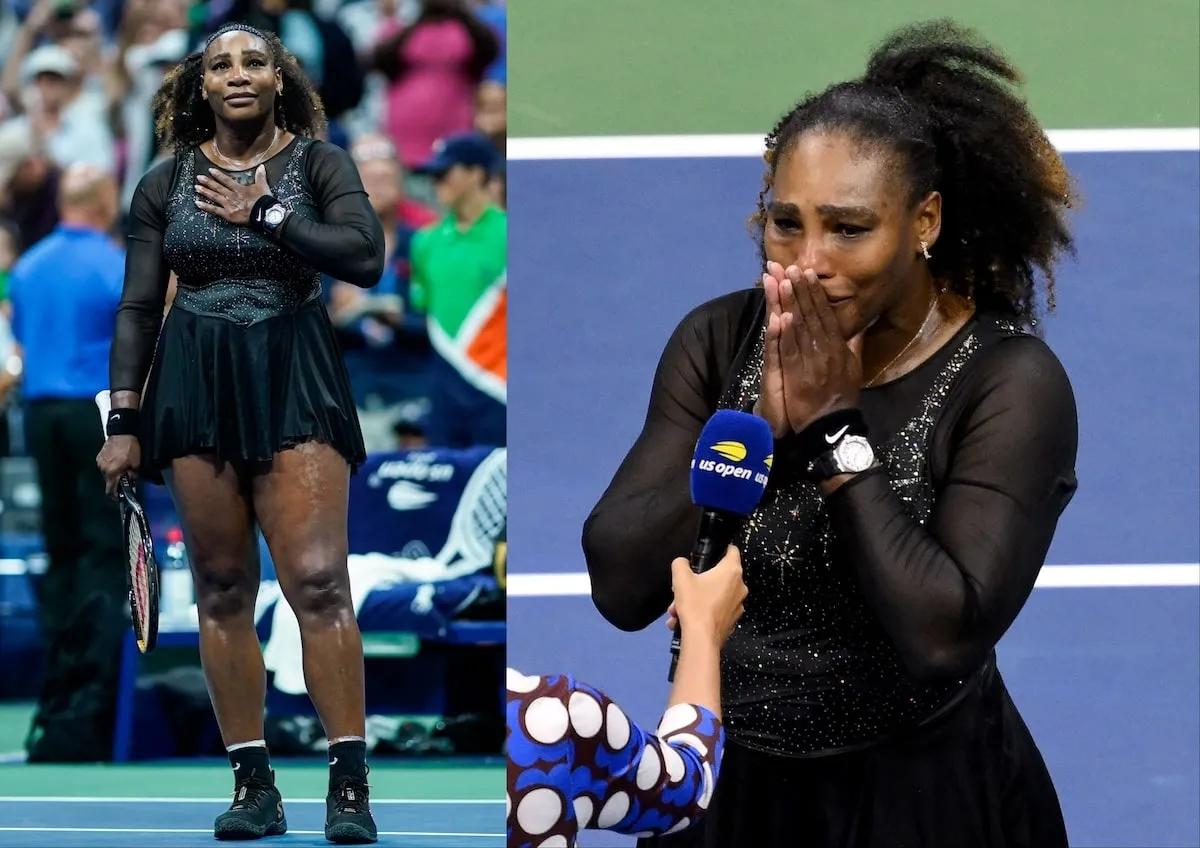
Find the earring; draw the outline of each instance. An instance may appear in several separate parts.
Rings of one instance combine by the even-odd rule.
[[[929,253],[927,241],[920,241],[923,257],[927,260],[931,259],[931,254]]]

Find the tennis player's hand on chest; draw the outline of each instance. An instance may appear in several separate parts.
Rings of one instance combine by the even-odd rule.
[[[252,210],[259,199],[272,193],[267,180],[266,165],[259,165],[252,183],[243,185],[227,174],[215,168],[210,168],[207,173],[197,173],[196,202],[197,207],[232,224],[245,226],[249,221]]]

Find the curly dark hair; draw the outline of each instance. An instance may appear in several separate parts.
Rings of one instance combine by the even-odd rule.
[[[858,142],[897,152],[896,165],[904,169],[912,205],[934,190],[943,197],[942,227],[929,264],[934,277],[951,290],[973,300],[978,308],[1036,327],[1038,272],[1045,279],[1047,307],[1054,311],[1054,266],[1061,254],[1075,252],[1066,212],[1078,199],[1063,160],[1021,98],[1011,88],[1023,81],[1019,70],[972,30],[945,19],[913,25],[896,31],[873,52],[862,78],[834,85],[802,101],[779,121],[765,141],[767,170],[752,225],[765,264],[766,203],[780,159],[805,131],[845,131]]]
[[[321,98],[293,55],[285,48],[275,34],[240,24],[229,24],[214,32],[202,50],[192,53],[167,73],[152,102],[156,136],[161,147],[182,151],[198,145],[212,137],[215,131],[215,117],[206,99],[201,96],[204,54],[214,39],[230,31],[246,31],[261,38],[266,42],[272,65],[282,70],[283,93],[275,102],[275,121],[278,126],[297,135],[313,137],[325,129],[326,118]]]

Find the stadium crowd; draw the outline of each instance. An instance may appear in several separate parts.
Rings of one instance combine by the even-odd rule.
[[[88,539],[112,536],[101,477],[93,461],[104,439],[96,416],[81,418],[78,404],[109,388],[108,354],[125,272],[125,242],[131,201],[143,174],[173,154],[157,139],[151,103],[166,74],[223,25],[236,21],[277,33],[319,92],[328,124],[321,138],[349,151],[385,231],[386,267],[379,283],[367,290],[326,277],[323,296],[347,365],[368,453],[418,447],[505,446],[506,381],[505,0],[0,0],[0,439],[0,463],[28,457],[36,467],[49,568],[37,596],[48,665],[28,746],[30,759],[90,759],[80,747],[90,736],[98,759],[107,758],[115,671],[87,675],[79,670],[109,663],[113,646],[99,644],[76,626],[88,617],[83,572],[99,575],[97,560],[120,566],[120,553]]]
[[[504,271],[483,282],[457,280],[444,258],[483,249],[473,262],[504,267],[505,7],[503,0],[9,0],[4,0],[0,17],[0,292],[5,326],[0,329],[0,397],[9,407],[29,398],[20,345],[12,340],[9,280],[25,256],[59,227],[62,175],[73,166],[90,166],[115,181],[119,197],[113,239],[122,242],[125,214],[140,177],[170,153],[157,145],[150,103],[166,72],[227,21],[244,21],[275,32],[299,60],[321,95],[329,123],[325,139],[351,151],[388,236],[388,268],[379,285],[365,292],[327,279],[326,298],[350,370],[369,451],[419,445],[432,438],[449,446],[502,443],[504,432],[493,423],[479,433],[454,419],[487,419],[478,408],[505,404],[503,352],[495,341],[466,335],[493,332],[503,320]],[[463,381],[431,399],[431,373],[442,375],[446,366]],[[428,254],[426,265],[413,267],[414,252]],[[2,438],[0,450],[11,452],[13,438]],[[446,215],[460,224],[440,229]],[[449,152],[434,152],[450,136]],[[447,414],[432,409],[439,398]]]

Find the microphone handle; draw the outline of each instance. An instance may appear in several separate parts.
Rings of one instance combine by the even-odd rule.
[[[740,516],[726,511],[705,507],[702,513],[700,526],[694,546],[689,558],[692,571],[698,574],[706,572],[717,565],[725,554],[740,524]],[[677,623],[671,643],[671,661],[667,680],[673,683],[678,662],[681,643],[681,634],[680,627]]]

